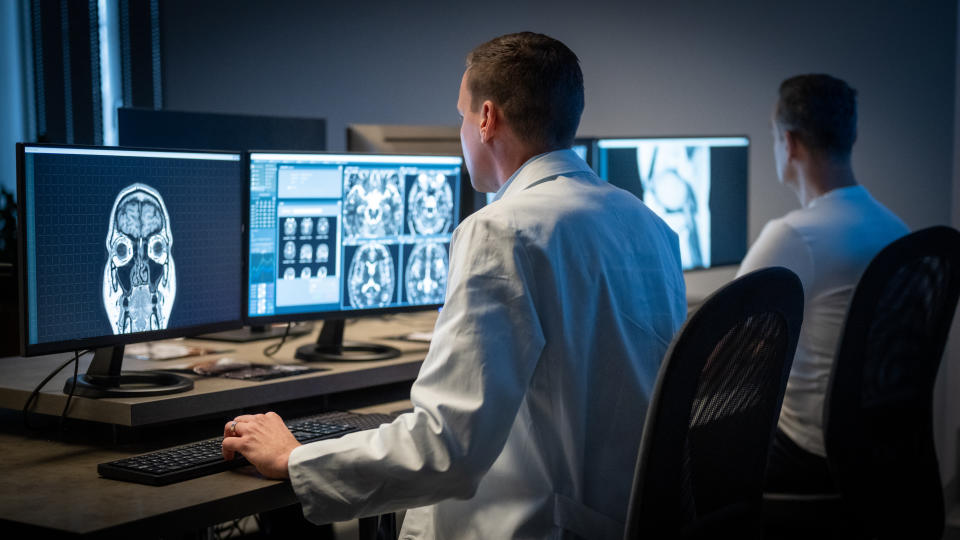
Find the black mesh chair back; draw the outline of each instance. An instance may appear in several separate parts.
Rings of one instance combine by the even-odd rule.
[[[866,269],[854,293],[846,319],[825,404],[824,415],[825,442],[829,465],[844,502],[844,510],[851,514],[866,538],[941,538],[944,521],[944,505],[933,435],[933,388],[960,292],[960,233],[948,227],[933,227],[904,236],[880,252]]]
[[[793,272],[779,267],[759,270],[739,278],[710,296],[683,326],[665,356],[645,422],[626,526],[626,538],[692,538],[722,534],[743,538],[760,537],[760,510],[765,464],[802,322],[803,294],[801,283]]]

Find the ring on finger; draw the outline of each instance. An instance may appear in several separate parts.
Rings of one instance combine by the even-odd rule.
[[[236,427],[238,423],[237,421],[234,421],[230,424],[229,429],[231,433],[232,434],[236,435],[237,433]]]

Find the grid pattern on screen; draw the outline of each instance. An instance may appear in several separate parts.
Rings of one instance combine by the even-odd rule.
[[[35,292],[30,299],[31,312],[36,321],[36,334],[31,336],[31,343],[47,343],[111,335],[113,331],[103,300],[103,281],[108,258],[106,240],[111,224],[111,211],[120,189],[137,182],[149,185],[161,194],[170,218],[169,225],[173,239],[170,253],[175,265],[177,288],[167,329],[238,320],[240,316],[241,281],[241,185],[243,177],[240,162],[96,155],[27,154],[26,164],[31,170],[35,200],[32,210],[35,232],[33,249],[36,255]]]

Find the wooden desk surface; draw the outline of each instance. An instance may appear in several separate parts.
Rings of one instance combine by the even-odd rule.
[[[0,419],[0,446],[4,452],[0,467],[0,530],[6,538],[54,534],[68,536],[85,535],[128,538],[146,534],[153,536],[202,528],[252,514],[291,505],[297,502],[289,482],[259,478],[251,467],[221,473],[160,487],[142,485],[100,478],[95,470],[98,463],[121,458],[154,448],[130,449],[130,445],[110,448],[95,444],[67,442],[24,433],[19,426],[19,415],[8,413]],[[390,412],[409,407],[407,400],[357,410],[361,412]]]
[[[315,362],[308,365],[328,370],[261,382],[194,376],[195,386],[191,391],[156,397],[95,399],[73,397],[68,417],[127,426],[140,426],[220,413],[237,409],[330,394],[415,379],[428,348],[428,344],[392,339],[411,332],[432,330],[436,317],[435,311],[348,320],[345,332],[346,339],[381,342],[394,346],[404,352],[399,358],[370,362]],[[261,353],[265,346],[277,340],[239,344],[183,340],[184,344],[234,350],[228,353],[170,361],[148,361],[124,358],[124,370],[147,370],[166,369],[206,359],[225,357],[260,363],[301,363],[293,357],[297,347],[316,340],[316,331],[310,335],[288,340],[272,360]],[[32,358],[12,357],[0,359],[0,407],[21,410],[36,384],[71,355],[60,354]],[[60,415],[68,397],[62,391],[65,382],[72,373],[72,367],[63,370],[46,385],[32,410],[41,414]],[[84,372],[93,356],[88,354],[80,363],[80,371]]]

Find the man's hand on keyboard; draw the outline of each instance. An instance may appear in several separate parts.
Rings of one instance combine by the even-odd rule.
[[[287,466],[289,456],[292,450],[300,445],[285,424],[281,417],[272,411],[265,414],[239,416],[225,425],[222,449],[224,458],[228,460],[233,459],[236,452],[241,453],[265,478],[289,478]]]

